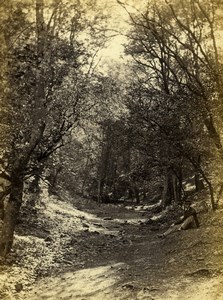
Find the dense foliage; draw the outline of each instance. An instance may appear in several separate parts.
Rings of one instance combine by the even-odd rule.
[[[223,155],[222,132],[222,80],[222,53],[220,36],[222,31],[222,2],[218,0],[175,0],[151,0],[135,9],[127,3],[118,1],[120,8],[129,16],[129,23],[125,53],[128,62],[124,69],[125,74],[116,70],[114,66],[106,73],[98,69],[99,53],[116,31],[109,28],[107,16],[100,1],[68,1],[20,0],[16,4],[12,1],[3,2],[0,12],[1,19],[0,50],[1,81],[0,85],[1,97],[1,188],[0,211],[3,222],[0,243],[0,253],[5,256],[11,249],[16,222],[23,199],[24,185],[29,184],[27,191],[39,193],[39,179],[47,182],[52,193],[62,189],[102,202],[135,201],[161,201],[162,209],[173,203],[182,203],[187,195],[186,183],[193,182],[191,189],[198,191],[204,187],[209,190],[212,209],[216,208],[223,189],[221,177]]]

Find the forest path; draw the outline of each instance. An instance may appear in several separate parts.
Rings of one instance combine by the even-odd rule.
[[[64,255],[65,261],[70,263],[65,266],[61,264],[60,268],[54,275],[39,280],[32,288],[31,292],[18,299],[47,300],[71,299],[76,300],[148,300],[178,300],[218,300],[223,299],[222,285],[223,281],[223,256],[222,241],[223,231],[222,210],[201,217],[201,228],[176,233],[164,239],[157,238],[158,228],[145,223],[145,212],[141,211],[128,210],[122,207],[109,206],[94,207],[87,212],[82,212],[81,221],[86,225],[85,229],[74,234],[70,232],[75,238],[71,248]],[[57,206],[57,213],[63,212],[60,222],[65,223],[70,222],[67,217],[68,211]],[[73,209],[70,214],[77,214],[77,210]]]
[[[68,272],[58,277],[54,277],[40,281],[38,285],[26,299],[39,300],[60,300],[58,299],[68,300],[72,299],[77,300],[110,300],[114,299],[127,300],[187,300],[219,300],[223,299],[222,291],[223,277],[219,277],[211,279],[206,279],[194,281],[190,279],[182,278],[174,279],[163,282],[163,285],[158,288],[151,286],[144,287],[143,289],[135,288],[134,284],[127,283],[120,286],[118,282],[120,278],[119,270],[123,264],[115,264],[115,265],[99,267],[72,272]]]

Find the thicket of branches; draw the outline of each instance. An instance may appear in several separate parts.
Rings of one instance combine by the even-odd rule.
[[[2,189],[0,206],[3,223],[1,231],[0,248],[1,255],[5,255],[10,251],[13,240],[13,235],[23,198],[24,184],[27,179],[32,176],[39,178],[45,167],[48,158],[66,143],[73,130],[84,116],[90,115],[92,108],[98,105],[95,95],[102,79],[94,75],[95,59],[98,50],[103,47],[106,40],[103,26],[106,22],[105,16],[101,14],[96,1],[73,2],[39,0],[33,1],[3,1],[1,9],[1,49],[2,77],[3,81],[1,89],[2,101],[2,107],[6,107],[5,112],[5,118],[2,118],[2,125],[9,129],[2,132],[4,144],[2,148],[2,168],[1,181]],[[93,12],[94,18],[90,17]]]
[[[129,13],[127,5],[121,4],[128,13],[132,24],[132,29],[129,34],[130,41],[126,50],[132,57],[135,63],[133,72],[137,74],[138,78],[132,85],[129,104],[131,114],[135,122],[136,131],[148,145],[148,141],[153,142],[152,150],[155,154],[161,167],[164,178],[163,199],[163,204],[168,203],[173,200],[179,201],[181,197],[183,174],[190,168],[194,171],[197,190],[201,178],[209,190],[213,210],[216,204],[215,191],[221,177],[216,178],[216,173],[222,173],[222,143],[221,139],[222,123],[222,68],[221,45],[219,35],[222,30],[222,25],[220,21],[222,14],[222,1],[181,1],[148,1],[146,8],[142,11],[135,14]]]
[[[93,194],[97,195],[98,201],[116,201],[121,198],[133,198],[138,202],[144,199],[150,200],[154,194],[161,200],[163,208],[172,203],[181,203],[186,198],[185,183],[193,179],[195,192],[205,187],[209,190],[211,207],[216,208],[222,189],[222,179],[221,181],[223,152],[222,139],[222,53],[220,36],[222,31],[222,2],[217,0],[209,1],[182,1],[148,1],[146,6],[136,9],[126,3],[119,2],[120,6],[125,10],[129,17],[130,29],[127,35],[128,41],[125,47],[126,55],[131,56],[132,60],[123,97],[126,107],[124,114],[118,120],[110,118],[101,124],[101,149],[98,155],[97,172],[94,176],[94,183],[92,187]]]

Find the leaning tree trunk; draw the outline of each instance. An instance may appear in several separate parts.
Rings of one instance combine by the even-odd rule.
[[[191,157],[187,156],[189,160],[192,164],[195,169],[196,172],[200,172],[199,173],[203,179],[204,181],[207,185],[209,190],[211,201],[211,205],[213,210],[216,210],[217,207],[216,206],[214,194],[214,190],[211,182],[208,178],[201,166],[199,165],[197,161],[192,158]]]
[[[22,201],[24,182],[24,171],[28,164],[32,153],[35,148],[38,144],[43,134],[45,128],[45,124],[39,128],[33,130],[30,142],[27,147],[23,149],[22,153],[17,153],[17,158],[13,162],[12,167],[13,165],[13,170],[11,171],[10,182],[10,193],[9,198],[6,204],[4,204],[4,212],[3,225],[0,231],[0,256],[6,256],[10,251],[13,243],[13,239],[14,233],[15,228],[19,214]]]
[[[19,214],[22,201],[23,187],[23,178],[19,177],[19,175],[18,175],[14,178],[12,178],[11,185],[10,195],[8,201],[4,210],[4,214],[3,225],[1,232],[0,247],[0,255],[4,257],[9,253],[12,247],[13,241],[14,232],[17,221]]]
[[[13,170],[10,177],[10,193],[9,198],[6,204],[4,204],[4,210],[3,225],[0,231],[0,256],[6,256],[10,251],[12,247],[13,241],[14,232],[17,221],[19,214],[22,201],[24,182],[24,170],[28,164],[32,153],[39,141],[42,136],[45,126],[40,127],[40,128],[33,130],[30,142],[25,149],[24,148],[22,153],[18,153],[16,159],[13,163]]]

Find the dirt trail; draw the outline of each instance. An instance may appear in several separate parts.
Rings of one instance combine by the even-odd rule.
[[[210,213],[200,216],[201,227],[197,229],[178,232],[164,239],[158,239],[157,233],[163,232],[168,224],[144,222],[148,219],[147,211],[143,209],[133,210],[111,205],[89,207],[89,210],[82,211],[74,207],[68,202],[61,201],[56,198],[51,198],[45,203],[45,207],[31,227],[22,222],[16,236],[15,249],[15,261],[12,265],[7,267],[8,277],[0,273],[0,293],[4,287],[4,300],[69,300],[165,300],[223,300],[223,251],[222,247],[223,227],[223,210],[219,210],[215,213]],[[15,283],[23,284],[21,291],[15,291]]]
[[[49,300],[69,299],[82,300],[137,300],[164,300],[218,300],[223,299],[223,293],[222,289],[223,279],[222,273],[223,267],[223,253],[221,249],[222,222],[220,216],[223,212],[219,210],[218,215],[210,215],[203,218],[199,229],[176,233],[163,240],[157,239],[157,232],[154,228],[140,222],[140,216],[138,212],[114,208],[113,214],[116,218],[109,220],[104,217],[107,213],[101,209],[97,212],[100,217],[93,214],[82,215],[82,221],[88,220],[88,228],[79,235],[80,244],[75,244],[75,252],[79,246],[78,258],[71,249],[65,258],[72,263],[63,269],[57,276],[46,278],[36,283],[30,293],[25,297],[16,299]],[[77,269],[76,260],[83,263]],[[67,211],[63,209],[61,211],[65,216]],[[111,208],[108,215],[112,215]],[[56,208],[59,214],[59,207]]]
[[[192,300],[219,300],[223,299],[222,289],[223,277],[214,278],[209,280],[199,280],[195,282],[190,279],[185,278],[164,281],[162,287],[158,288],[151,286],[147,286],[140,290],[136,288],[131,283],[119,284],[120,276],[120,270],[123,264],[115,264],[113,265],[82,270],[75,272],[69,272],[62,274],[58,277],[47,279],[39,282],[37,286],[26,299],[39,300],[60,300],[58,299],[68,300],[72,299],[79,300],[110,300],[114,299],[121,300],[132,300],[136,299],[141,300],[151,299],[156,300]]]
[[[114,265],[98,267],[97,268],[85,269],[74,272],[67,272],[62,274],[58,277],[53,277],[49,279],[42,280],[32,292],[26,299],[40,300],[43,299],[53,300],[58,299],[77,299],[75,300],[84,299],[111,299],[111,295],[113,291],[114,286],[117,280],[117,276],[116,271],[123,264],[114,264]]]

